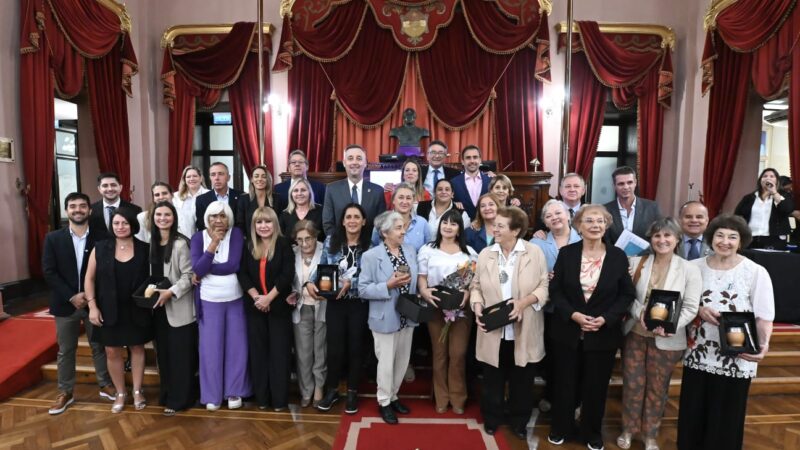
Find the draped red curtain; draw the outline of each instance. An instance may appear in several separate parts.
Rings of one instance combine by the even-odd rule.
[[[258,49],[253,47],[258,25],[250,22],[240,22],[233,25],[228,34],[212,45],[186,52],[170,48],[165,48],[161,77],[164,87],[164,102],[170,108],[168,169],[170,182],[177,186],[183,168],[191,162],[195,112],[198,102],[201,107],[213,107],[219,100],[222,89],[228,88],[232,116],[234,137],[243,164],[248,174],[260,159],[258,140],[258,114],[264,114],[264,125],[265,165],[272,170],[271,115],[262,112],[261,102],[258,97]],[[264,92],[269,92],[269,76],[265,69]],[[263,45],[266,54],[272,46],[267,35],[267,42]]]
[[[568,172],[580,173],[586,180],[590,176],[594,161],[604,118],[606,99],[606,89],[597,79],[592,72],[584,53],[574,53],[572,57],[572,65],[569,148],[568,159]]]
[[[703,74],[702,93],[711,91],[703,183],[705,201],[712,216],[719,212],[726,197],[732,180],[732,172],[739,149],[745,114],[747,96],[751,83],[759,95],[766,99],[776,98],[789,89],[789,120],[790,162],[792,174],[796,176],[800,171],[800,119],[794,107],[800,107],[800,70],[791,71],[800,61],[797,46],[800,35],[800,11],[796,6],[796,0],[778,0],[767,2],[752,0],[739,0],[719,13],[707,35],[702,62]]]
[[[275,71],[289,70],[290,100],[294,110],[288,146],[308,150],[312,170],[326,170],[331,167],[332,147],[321,147],[319,142],[330,143],[339,142],[343,136],[330,134],[340,131],[376,142],[373,134],[390,122],[401,101],[404,86],[410,83],[408,65],[416,66],[416,75],[423,91],[426,108],[414,108],[429,114],[449,132],[461,132],[485,120],[485,112],[493,110],[495,98],[504,111],[496,117],[493,141],[503,143],[498,157],[500,164],[512,162],[514,170],[528,170],[527,160],[541,156],[540,112],[534,106],[541,92],[541,81],[549,78],[549,41],[545,9],[530,5],[522,8],[493,1],[469,0],[442,2],[444,10],[430,11],[428,29],[415,40],[412,29],[400,29],[402,14],[419,12],[403,2],[388,10],[383,0],[336,2],[324,8],[312,7],[311,0],[299,0],[294,3],[291,18],[285,16]],[[315,108],[338,109],[354,126],[331,122],[337,113],[319,112]],[[330,83],[330,89],[312,85],[323,77]],[[308,61],[320,66],[321,75]],[[310,143],[309,134],[317,138]],[[360,133],[355,126],[367,130]],[[462,10],[454,9],[459,2]]]
[[[84,83],[84,71],[86,71],[92,111],[92,119],[100,170],[117,172],[124,187],[122,197],[129,198],[130,181],[128,128],[125,94],[130,95],[130,78],[137,70],[136,56],[119,18],[116,14],[94,0],[79,0],[71,2],[45,2],[33,0],[22,0],[21,12],[20,61],[20,111],[22,119],[22,147],[25,176],[29,183],[26,189],[28,216],[28,241],[29,269],[32,276],[41,276],[40,258],[43,239],[49,228],[49,202],[52,188],[54,139],[54,100],[55,88],[65,97],[77,96]]]

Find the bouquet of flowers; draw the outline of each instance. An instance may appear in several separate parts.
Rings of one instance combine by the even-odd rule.
[[[458,266],[456,271],[450,274],[438,285],[449,289],[462,292],[469,288],[469,286],[475,274],[476,268],[476,262],[472,260],[468,260]],[[443,310],[445,325],[439,337],[439,342],[443,343],[446,341],[450,326],[454,322],[458,319],[465,317],[464,311],[460,309],[452,309],[450,310]]]

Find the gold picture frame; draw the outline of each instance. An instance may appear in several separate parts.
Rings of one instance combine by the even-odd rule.
[[[15,162],[15,158],[13,144],[14,140],[10,138],[0,137],[0,162]]]

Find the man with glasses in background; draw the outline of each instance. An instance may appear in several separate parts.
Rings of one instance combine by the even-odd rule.
[[[287,163],[287,171],[291,177],[289,180],[279,183],[274,186],[274,193],[281,198],[284,205],[288,204],[288,197],[291,186],[294,181],[301,179],[306,179],[311,186],[314,196],[315,202],[323,206],[324,204],[326,185],[324,184],[307,178],[307,172],[309,167],[307,158],[303,150],[297,149],[292,151],[289,155]],[[280,211],[275,212],[280,213]]]
[[[434,197],[434,188],[437,181],[442,178],[451,179],[458,175],[459,171],[456,169],[444,166],[447,158],[447,147],[445,143],[439,140],[433,140],[429,145],[426,155],[427,161],[427,165],[422,166],[422,175],[424,188],[430,193],[432,198]]]

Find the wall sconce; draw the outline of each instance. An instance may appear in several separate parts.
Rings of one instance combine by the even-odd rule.
[[[552,86],[542,97],[539,102],[539,106],[548,118],[551,118],[556,110],[561,108],[564,98],[564,91],[562,86]]]
[[[291,112],[291,105],[287,102],[282,100],[278,94],[270,93],[267,98],[267,100],[263,106],[263,112],[267,112],[271,111],[275,112],[278,116],[289,115]]]

